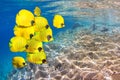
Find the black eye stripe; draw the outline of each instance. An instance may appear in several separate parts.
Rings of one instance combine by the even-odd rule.
[[[46,59],[44,59],[43,58],[42,63],[45,63],[46,61]]]
[[[61,26],[65,25],[63,24],[62,22]]]
[[[35,22],[33,19],[31,22],[31,26],[33,26]]]
[[[39,53],[42,49],[40,46],[38,49]]]
[[[29,46],[27,45],[25,45],[25,47],[27,50]]]
[[[30,34],[30,40],[33,36],[33,34]]]
[[[46,27],[47,30],[49,27],[49,25],[44,26]]]
[[[48,41],[53,37],[49,35],[47,37]]]
[[[25,63],[22,64],[25,65]]]

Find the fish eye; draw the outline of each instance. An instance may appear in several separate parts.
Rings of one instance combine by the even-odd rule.
[[[33,19],[31,22],[31,26],[33,26],[35,22]]]
[[[25,62],[23,62],[23,65],[25,65]]]
[[[40,46],[38,49],[39,53],[42,49]]]
[[[46,27],[47,30],[49,27],[49,25],[44,26]]]
[[[33,34],[30,34],[30,40],[33,36]]]
[[[43,58],[42,63],[45,63],[46,61],[46,59],[44,59]]]
[[[52,38],[51,35],[48,35],[47,37],[48,41]]]
[[[28,49],[29,45],[25,45],[25,48]]]

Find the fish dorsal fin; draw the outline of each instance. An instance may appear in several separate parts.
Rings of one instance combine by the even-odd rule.
[[[38,17],[41,15],[41,10],[37,5],[34,10],[34,14],[37,18]]]

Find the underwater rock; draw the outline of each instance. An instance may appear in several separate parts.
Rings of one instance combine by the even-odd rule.
[[[104,42],[104,39],[102,39],[98,37],[93,39],[95,43],[96,42]]]
[[[100,29],[101,32],[105,32],[109,31],[109,29],[105,27],[103,27],[101,31]]]
[[[97,73],[95,72],[91,72],[86,75],[85,80],[89,79],[93,79],[94,75],[95,77]]]
[[[113,73],[112,76],[112,80],[119,80],[120,78],[120,73]]]
[[[96,80],[106,80],[104,78],[104,74],[103,74],[99,72],[100,73],[98,73],[91,79]]]
[[[61,80],[61,76],[55,76],[55,79],[57,80]]]
[[[66,70],[62,70],[64,71],[61,71],[61,75],[64,75],[68,73],[70,71]]]
[[[83,27],[84,26],[79,23],[75,23],[72,27],[71,29],[75,29],[79,27]]]
[[[90,52],[87,53],[90,58],[93,59],[99,59],[99,57],[96,53]]]
[[[49,75],[47,73],[42,71],[38,71],[35,76],[35,79],[39,79],[37,78],[41,77],[45,78]]]
[[[93,30],[92,31],[98,30],[97,29],[98,25],[97,27],[96,24],[94,24],[89,28]]]

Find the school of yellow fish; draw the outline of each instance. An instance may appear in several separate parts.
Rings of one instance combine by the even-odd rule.
[[[26,52],[26,59],[22,58],[24,57],[18,56],[13,57],[12,61],[13,67],[18,68],[22,68],[26,66],[28,62],[36,64],[40,64],[47,63],[46,56],[46,54],[43,48],[43,44],[41,43],[45,42],[49,42],[54,40],[52,30],[49,24],[47,19],[45,17],[41,16],[41,9],[39,7],[35,7],[34,11],[34,15],[31,11],[24,9],[22,9],[17,13],[16,18],[16,22],[15,26],[13,30],[14,31],[14,35],[10,40],[9,45],[11,53],[12,52]],[[53,26],[57,28],[62,28],[66,25],[64,23],[64,19],[61,15],[57,14],[55,16],[54,14],[53,22]]]

